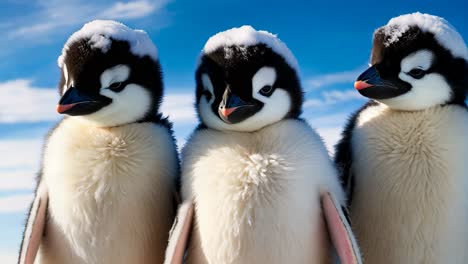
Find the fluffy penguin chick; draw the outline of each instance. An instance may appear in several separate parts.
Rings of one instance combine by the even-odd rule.
[[[465,102],[468,85],[467,48],[462,38],[444,19],[426,14],[415,13],[395,18],[375,32],[371,61],[372,66],[359,77],[355,85],[361,94],[373,100],[356,113],[351,119],[337,148],[336,161],[342,170],[343,183],[347,184],[349,192],[350,214],[353,227],[367,263],[466,263],[468,256],[468,192],[468,162],[468,114]]]
[[[34,236],[34,223],[38,221],[35,208],[39,198],[49,195],[44,235],[40,241],[37,263],[162,263],[169,233],[174,215],[174,203],[172,199],[177,175],[179,171],[177,154],[170,123],[158,114],[162,93],[162,77],[155,47],[145,32],[131,29],[122,24],[112,21],[92,21],[72,35],[66,43],[59,60],[62,76],[59,88],[62,96],[56,111],[69,115],[52,130],[46,142],[36,197],[26,229],[20,261],[28,260],[28,246]]]
[[[297,62],[288,48],[276,36],[264,31],[257,31],[248,25],[220,33],[210,38],[203,49],[196,75],[196,108],[202,123],[188,141],[182,153],[182,195],[185,200],[193,200],[195,204],[194,228],[189,246],[187,263],[328,263],[330,247],[321,211],[320,193],[331,192],[342,204],[344,196],[340,188],[338,177],[321,139],[307,123],[299,118],[303,98],[297,71]]]

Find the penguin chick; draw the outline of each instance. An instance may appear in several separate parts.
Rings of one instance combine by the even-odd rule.
[[[415,13],[392,18],[388,24],[375,31],[371,59],[371,67],[359,77],[354,86],[362,95],[372,99],[352,117],[343,133],[343,138],[337,146],[335,160],[341,171],[342,182],[349,188],[350,217],[367,263],[466,263],[468,254],[465,249],[468,245],[468,211],[467,176],[468,166],[466,160],[468,153],[468,113],[465,103],[468,86],[467,48],[462,38],[445,19],[427,14]]]
[[[191,136],[182,152],[182,200],[194,203],[193,215],[194,227],[188,247],[186,263],[330,263],[330,248],[321,200],[323,195],[332,196],[340,214],[341,220],[345,222],[340,205],[345,203],[336,172],[320,137],[300,116],[303,99],[296,60],[287,46],[275,36],[265,31],[257,31],[248,25],[219,33],[208,40],[202,52],[196,74],[196,107],[201,123],[199,127]],[[174,256],[172,238],[167,252],[169,257]],[[347,233],[346,238],[351,248],[352,235]],[[353,256],[352,261],[342,263],[358,263],[357,257]],[[189,232],[181,226],[178,232]],[[166,263],[177,263],[170,260],[166,259]]]
[[[156,48],[146,33],[140,30],[133,30],[118,22],[97,20],[86,24],[69,38],[58,61],[62,73],[59,88],[61,96],[57,109],[58,113],[67,115],[50,133],[46,141],[36,195],[27,224],[20,256],[20,263],[32,263],[38,248],[37,262],[43,263],[162,263],[169,233],[175,212],[172,198],[179,169],[177,153],[170,123],[158,113],[163,91],[162,76]]]

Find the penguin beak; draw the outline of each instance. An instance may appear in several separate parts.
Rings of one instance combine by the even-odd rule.
[[[369,98],[374,99],[387,99],[395,97],[405,93],[408,89],[401,89],[391,82],[387,80],[382,79],[375,65],[366,70],[359,76],[354,84],[355,89],[362,95]]]
[[[218,113],[220,117],[225,123],[232,124],[238,123],[242,121],[255,114],[261,107],[258,103],[254,101],[250,102],[246,102],[236,95],[231,93],[228,87],[223,94],[223,98],[220,104],[218,109]]]
[[[111,103],[111,99],[103,96],[93,96],[85,94],[74,87],[70,87],[65,93],[60,100],[56,110],[60,114],[65,114],[73,116],[85,115],[93,113],[97,111],[103,107]]]

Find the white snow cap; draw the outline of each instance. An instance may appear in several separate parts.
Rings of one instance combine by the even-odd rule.
[[[298,64],[296,59],[287,46],[275,35],[266,31],[258,30],[260,31],[255,30],[252,26],[246,25],[238,28],[233,28],[219,33],[209,38],[202,51],[202,55],[210,53],[221,47],[238,46],[252,46],[260,44],[264,44],[271,48],[275,52],[282,56],[290,66],[296,70],[298,70]]]
[[[100,49],[104,52],[106,52],[110,49],[111,42],[110,38],[117,40],[126,41],[130,44],[130,50],[134,55],[141,56],[147,55],[156,61],[158,59],[157,48],[144,30],[134,30],[119,22],[110,20],[95,20],[85,24],[82,28],[71,35],[64,46],[61,54],[58,59],[58,64],[60,68],[62,68],[66,54],[71,44],[85,38],[89,38],[90,45],[94,48]]]
[[[459,57],[468,60],[468,52],[466,44],[461,36],[448,21],[441,17],[415,12],[417,13],[403,15],[398,17],[392,18],[384,28],[384,33],[390,37],[388,41],[383,44],[388,45],[398,41],[401,36],[412,26],[417,26],[423,31],[433,33],[438,43],[450,51],[454,57]]]

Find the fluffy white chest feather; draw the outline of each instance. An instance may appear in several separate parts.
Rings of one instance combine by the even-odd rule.
[[[151,123],[132,124],[113,128],[97,128],[87,126],[79,121],[70,118],[63,121],[50,137],[45,149],[42,180],[46,183],[49,193],[49,218],[46,228],[46,236],[40,248],[40,263],[162,263],[167,237],[174,216],[172,196],[177,169],[177,156],[171,137],[167,129]]]
[[[182,177],[182,188],[184,199],[194,199],[196,211],[196,227],[191,241],[188,262],[193,263],[327,263],[329,246],[322,217],[319,196],[321,191],[329,191],[343,201],[343,197],[334,168],[331,163],[326,150],[319,136],[304,122],[293,120],[285,120],[252,133],[223,132],[207,129],[196,131],[183,150]]]
[[[438,107],[416,112],[393,111],[381,105],[365,109],[360,115],[353,133],[352,145],[353,165],[352,169],[355,180],[355,188],[350,212],[354,228],[364,256],[364,261],[368,263],[465,263],[468,258],[468,195],[466,191],[468,187],[468,112],[464,108],[457,106]]]

